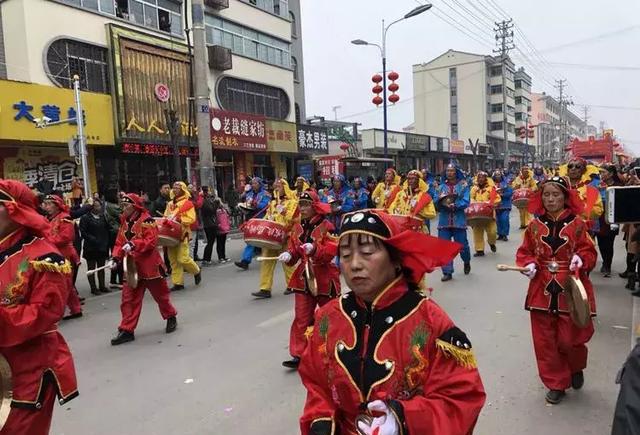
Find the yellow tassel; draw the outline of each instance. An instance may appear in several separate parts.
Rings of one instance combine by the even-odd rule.
[[[142,225],[142,227],[150,228],[157,227],[156,222],[152,222],[148,223],[143,222]]]
[[[67,260],[62,264],[55,263],[50,261],[42,260],[40,261],[31,261],[30,263],[34,270],[38,272],[50,272],[66,274],[72,274],[72,268],[70,262]]]
[[[314,328],[313,326],[309,326],[305,331],[304,335],[307,340],[311,340],[310,339],[313,333]]]
[[[457,361],[460,366],[470,369],[477,368],[477,363],[474,355],[471,349],[463,349],[442,340],[436,338],[436,347],[442,351],[444,355],[448,358],[453,357]]]

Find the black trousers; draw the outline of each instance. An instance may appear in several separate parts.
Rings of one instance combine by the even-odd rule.
[[[615,232],[609,232],[604,235],[597,235],[598,246],[601,254],[603,263],[603,267],[610,271],[614,253],[614,245],[616,234]]]
[[[206,236],[207,242],[205,247],[203,261],[211,261],[212,252],[214,244],[217,242],[216,248],[218,257],[218,261],[226,258],[226,244],[227,234],[218,234],[215,227],[204,228]]]
[[[88,280],[92,291],[105,288],[105,270],[103,269],[94,274],[88,276]],[[95,257],[90,259],[86,259],[88,271],[105,265],[107,258],[106,256],[102,257]],[[98,286],[96,286],[96,274],[98,275]]]

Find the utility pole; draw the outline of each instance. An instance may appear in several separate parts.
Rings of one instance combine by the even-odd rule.
[[[88,199],[92,197],[90,186],[88,162],[87,153],[86,138],[84,134],[84,115],[81,102],[80,85],[80,78],[77,74],[73,76],[73,83],[76,112],[76,119],[78,142],[83,174],[83,184],[85,199]]]
[[[338,121],[338,109],[339,109],[343,106],[338,105],[336,106],[332,106],[332,110],[334,113],[334,120],[337,121]]]
[[[211,140],[210,125],[210,109],[208,81],[207,79],[208,67],[204,17],[204,4],[203,0],[192,0],[192,15],[194,54],[192,61],[194,65],[195,87],[195,97],[197,138],[199,154],[200,176],[200,184],[217,190],[213,161],[213,152]]]
[[[561,133],[560,139],[562,150],[563,152],[568,140],[568,117],[567,115],[568,105],[573,104],[571,101],[569,96],[564,93],[566,85],[567,79],[561,79],[556,81],[557,85],[556,86],[559,92],[560,115]]]
[[[508,129],[507,106],[506,79],[506,74],[507,70],[506,65],[506,61],[508,58],[508,52],[515,47],[513,40],[514,33],[512,29],[514,25],[511,19],[495,23],[497,27],[493,29],[496,33],[495,39],[498,45],[498,49],[494,49],[493,52],[499,54],[501,58],[502,74],[502,95],[503,105],[502,109],[503,113],[503,128],[504,150],[504,160],[503,167],[506,171],[509,166],[509,152]]]
[[[587,138],[588,126],[589,115],[588,117],[589,110],[589,106],[585,105],[583,107],[583,112],[584,128],[583,135],[586,139]]]

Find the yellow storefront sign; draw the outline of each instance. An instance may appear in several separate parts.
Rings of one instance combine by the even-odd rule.
[[[77,126],[72,123],[63,123],[42,128],[37,128],[34,119],[47,117],[52,122],[75,118],[75,106],[73,90],[35,84],[4,80],[0,80],[0,140],[7,140],[38,143],[51,143],[66,144],[73,137],[77,135]],[[85,120],[84,134],[87,138],[87,143],[91,145],[114,145],[114,132],[111,97],[109,95],[87,92],[81,92],[81,99]]]
[[[267,151],[287,153],[298,153],[297,140],[297,133],[296,124],[284,121],[266,120],[265,126],[267,134]]]

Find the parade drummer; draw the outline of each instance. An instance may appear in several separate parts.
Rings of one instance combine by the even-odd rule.
[[[470,342],[465,333],[455,325],[438,305],[417,290],[424,274],[452,260],[461,248],[459,244],[437,239],[425,234],[403,229],[391,215],[379,210],[364,210],[345,215],[339,241],[340,268],[347,284],[352,291],[326,304],[316,312],[313,330],[299,366],[300,375],[308,394],[300,424],[302,435],[352,434],[356,433],[384,435],[415,434],[458,435],[471,433],[486,398]]]
[[[583,205],[576,190],[570,188],[568,180],[564,177],[554,176],[542,184],[529,203],[529,210],[536,215],[525,231],[523,241],[516,254],[516,263],[528,270],[524,273],[530,280],[524,308],[530,311],[533,340],[539,374],[543,383],[549,390],[546,395],[546,401],[554,405],[563,399],[567,388],[581,389],[584,382],[583,372],[587,364],[587,344],[594,332],[592,321],[583,329],[574,324],[569,315],[566,283],[571,273],[577,273],[586,290],[592,315],[595,315],[595,295],[588,275],[595,265],[597,254],[585,221],[579,217]]]
[[[577,190],[584,205],[584,209],[580,216],[589,224],[590,231],[595,234],[599,229],[599,218],[603,213],[604,210],[602,198],[598,189],[599,179],[599,169],[593,165],[589,165],[586,160],[578,157],[573,157],[567,164],[560,167],[560,176],[567,176],[569,180],[570,188]]]
[[[72,273],[70,278],[70,284],[72,289],[68,294],[68,298],[66,302],[69,309],[69,314],[64,319],[72,319],[82,317],[83,314],[80,299],[74,285],[80,263],[80,259],[74,245],[76,234],[75,229],[75,225],[69,214],[69,208],[60,195],[54,194],[46,196],[43,204],[43,208],[48,216],[50,223],[50,229],[47,235],[48,241],[57,247],[60,252],[69,262],[72,268]]]
[[[123,263],[127,256],[132,256],[138,278],[137,286],[133,287],[129,281],[124,283],[121,298],[121,313],[122,317],[117,336],[110,341],[113,346],[135,340],[134,332],[141,313],[145,289],[148,289],[158,306],[162,318],[166,320],[166,333],[171,333],[175,331],[177,326],[177,312],[170,300],[170,291],[165,279],[164,262],[158,250],[158,229],[154,220],[145,209],[143,199],[136,194],[130,193],[122,196],[121,200],[122,212],[121,224],[112,253],[113,257],[112,262],[114,268]]]
[[[296,369],[307,343],[305,332],[313,323],[315,310],[340,294],[340,286],[339,271],[333,260],[337,253],[337,241],[331,234],[334,230],[332,224],[325,217],[330,211],[329,206],[321,202],[317,194],[312,191],[307,191],[301,196],[299,204],[301,221],[295,224],[290,234],[287,250],[279,255],[279,260],[295,270],[288,281],[288,285],[295,293],[295,315],[290,332],[289,351],[292,358],[282,363],[284,367]]]
[[[422,173],[417,170],[412,170],[407,175],[407,180],[389,208],[389,212],[393,214],[414,217],[419,219],[425,223],[428,233],[429,221],[436,216],[435,208],[432,197],[428,192],[428,186],[422,177]]]
[[[521,167],[520,174],[512,181],[512,186],[514,190],[521,189],[526,189],[535,190],[537,186],[536,182],[531,175],[529,167],[525,165]],[[519,208],[520,224],[520,229],[525,229],[531,219],[531,216],[527,208]]]
[[[10,373],[2,374],[11,378],[2,380],[2,388],[12,390],[11,407],[7,418],[0,431],[0,435],[48,435],[56,396],[61,405],[78,396],[76,376],[73,360],[70,350],[57,328],[57,323],[63,315],[69,292],[75,292],[71,283],[72,265],[47,238],[50,226],[46,219],[37,212],[37,196],[22,182],[11,180],[0,180],[0,250],[4,255],[0,256],[0,273],[3,277],[3,293],[0,303],[0,354],[10,366]]]
[[[461,244],[463,248],[460,254],[464,264],[464,275],[469,274],[471,269],[470,260],[470,252],[467,235],[467,227],[465,213],[465,209],[470,205],[470,193],[468,185],[461,170],[455,164],[448,164],[442,177],[443,181],[437,188],[437,199],[438,197],[437,209],[439,213],[438,226],[438,237],[447,240],[453,240]],[[454,270],[452,261],[442,268],[443,274],[441,281],[445,282],[451,280]]]
[[[501,170],[497,170],[492,174],[492,178],[496,186],[498,194],[500,195],[500,202],[496,208],[497,240],[508,241],[508,237],[510,233],[510,214],[512,207],[512,199],[513,189]]]
[[[352,199],[353,203],[353,210],[358,210],[368,208],[369,194],[360,177],[355,177],[352,182],[352,186],[350,190],[349,194]]]
[[[401,178],[393,168],[389,168],[385,171],[384,182],[378,183],[372,194],[372,197],[375,208],[382,209],[386,211],[389,210],[397,195],[401,190],[400,182]]]
[[[245,191],[242,196],[245,207],[243,210],[245,213],[245,219],[258,218],[263,218],[267,207],[269,205],[271,198],[264,186],[262,179],[258,177],[254,177],[249,184],[245,187]],[[242,254],[241,260],[233,263],[238,267],[246,271],[256,253],[257,248],[251,245],[246,244]]]
[[[265,214],[264,219],[272,221],[283,225],[287,234],[290,232],[293,225],[298,216],[298,201],[296,197],[296,193],[290,189],[286,179],[280,178],[273,184],[273,193],[274,199],[270,202]],[[261,262],[259,290],[250,294],[254,297],[261,299],[271,298],[273,282],[273,278],[277,261],[275,259],[280,254],[282,250],[275,250],[262,248],[262,257],[275,258],[272,260],[265,260]],[[289,283],[293,270],[293,266],[283,265],[283,269],[285,274],[285,283]],[[289,290],[284,293],[289,294]]]
[[[470,195],[471,203],[488,203],[493,208],[498,207],[501,201],[501,197],[498,193],[493,180],[489,179],[487,173],[483,171],[479,171],[477,175],[475,184],[471,189]],[[477,223],[472,227],[474,242],[475,257],[484,256],[484,234],[486,233],[489,246],[492,252],[496,253],[497,227],[494,210],[494,219],[485,223]]]
[[[170,200],[167,204],[164,216],[169,219],[180,223],[182,230],[181,240],[177,246],[169,246],[167,249],[171,267],[171,279],[173,286],[170,290],[175,291],[184,289],[184,272],[194,275],[195,283],[197,286],[201,281],[201,270],[190,255],[189,248],[189,242],[191,238],[191,227],[196,221],[196,211],[186,184],[182,182],[175,182],[170,193]]]

